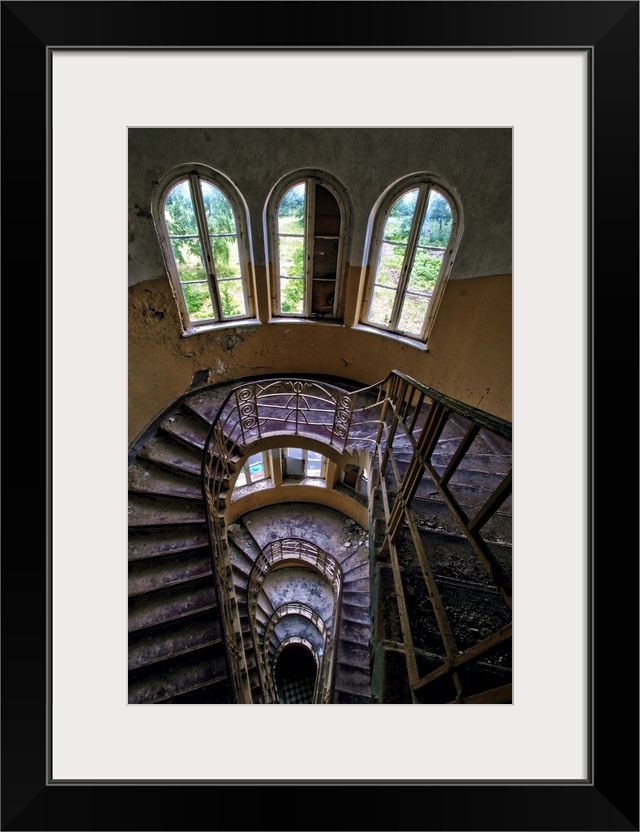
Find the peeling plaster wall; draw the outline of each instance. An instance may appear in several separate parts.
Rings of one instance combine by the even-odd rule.
[[[363,386],[382,380],[391,369],[398,369],[448,395],[511,421],[511,276],[501,275],[448,283],[427,351],[374,332],[337,325],[291,321],[225,329],[182,338],[178,312],[168,281],[164,276],[129,288],[129,437],[131,441],[176,398],[194,387],[259,374],[324,374],[341,376],[362,382]]]

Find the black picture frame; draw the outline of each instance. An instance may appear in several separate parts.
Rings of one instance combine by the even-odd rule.
[[[638,556],[637,515],[638,244],[638,2],[577,2],[448,2],[298,3],[290,27],[292,4],[219,2],[2,2],[3,209],[5,311],[13,311],[8,334],[11,362],[5,362],[5,379],[14,407],[5,409],[10,461],[6,466],[6,499],[13,499],[13,510],[5,514],[5,544],[2,562],[2,830],[76,830],[335,829],[364,830],[638,830]],[[194,783],[152,781],[54,783],[48,780],[50,684],[51,481],[51,231],[49,207],[50,60],[53,49],[174,48],[178,47],[326,49],[580,49],[589,52],[591,112],[589,206],[591,232],[589,266],[589,492],[590,692],[589,774],[586,782],[535,782],[487,781],[431,783],[370,781],[350,781]],[[28,325],[17,323],[24,263],[18,263],[12,239],[29,236],[34,282],[43,291],[39,315],[31,306]],[[562,498],[562,462],[550,473],[550,492]],[[331,25],[314,28],[304,22],[317,19],[321,6]],[[176,16],[199,21],[198,25],[175,27]],[[562,698],[562,679],[547,680]],[[33,365],[34,346],[43,348]]]

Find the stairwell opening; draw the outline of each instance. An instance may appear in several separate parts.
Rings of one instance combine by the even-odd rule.
[[[291,644],[284,647],[277,661],[275,672],[275,678],[279,704],[313,704],[317,679],[317,665],[311,652],[304,644]]]

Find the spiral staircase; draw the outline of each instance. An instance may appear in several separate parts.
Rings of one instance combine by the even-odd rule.
[[[511,694],[511,596],[510,425],[449,400],[397,373],[370,389],[342,379],[253,379],[196,388],[177,400],[132,445],[129,454],[129,702],[133,704],[210,703],[349,703],[506,701]],[[325,490],[310,485],[315,497],[255,507],[230,521],[236,475],[256,447],[295,444],[303,439],[324,443],[334,458],[368,468],[367,523],[360,523],[320,499]],[[317,678],[301,699],[286,698],[285,658],[303,654],[314,659]],[[364,499],[338,482],[332,488],[357,503]]]

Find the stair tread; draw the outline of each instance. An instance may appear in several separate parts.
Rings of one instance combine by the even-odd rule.
[[[211,565],[208,549],[198,549],[193,552],[184,554],[133,562],[129,568],[129,596],[138,595],[159,589],[165,586],[170,586],[193,580],[211,574]]]
[[[370,624],[370,609],[369,605],[355,605],[343,601],[340,619],[342,621],[352,621],[357,623],[366,624]]]
[[[215,418],[227,395],[233,388],[239,386],[240,382],[236,381],[227,385],[217,385],[214,387],[204,387],[195,391],[184,398],[184,404],[193,411],[199,415],[202,419],[211,424]]]
[[[196,584],[192,582],[167,590],[162,590],[148,595],[133,597],[129,602],[129,628],[131,632],[147,628],[192,614],[200,610],[212,608],[216,605],[216,595],[215,590],[210,581],[201,581]]]
[[[129,552],[129,560],[133,561],[180,552],[184,552],[209,546],[209,539],[206,524],[200,529],[190,526],[186,528],[182,526],[170,527],[161,527],[157,529],[130,529],[128,546]]]
[[[226,678],[226,663],[224,651],[221,646],[205,647],[195,653],[158,663],[147,668],[131,671],[129,679],[129,703],[158,702]]]
[[[155,463],[194,477],[201,478],[202,453],[195,449],[191,449],[167,436],[157,435],[147,441],[138,451],[138,457],[146,459]]]
[[[176,473],[167,471],[156,464],[140,458],[129,468],[128,479],[129,492],[147,493],[175,497],[197,499],[202,499],[202,490],[200,484],[190,475],[186,477]]]
[[[208,429],[201,418],[199,418],[189,410],[185,410],[170,416],[160,424],[160,429],[172,437],[189,446],[200,451],[204,449],[208,433]]]
[[[176,500],[166,497],[158,497],[147,495],[131,494],[129,498],[128,511],[128,518],[130,527],[203,523],[207,522],[203,502]]]
[[[340,640],[352,641],[357,644],[368,644],[370,639],[370,627],[369,623],[357,622],[343,619],[340,624],[340,632],[339,636]]]
[[[145,666],[219,642],[221,638],[219,621],[216,614],[213,612],[206,615],[201,614],[157,627],[152,631],[132,634],[129,638],[129,670]]]

